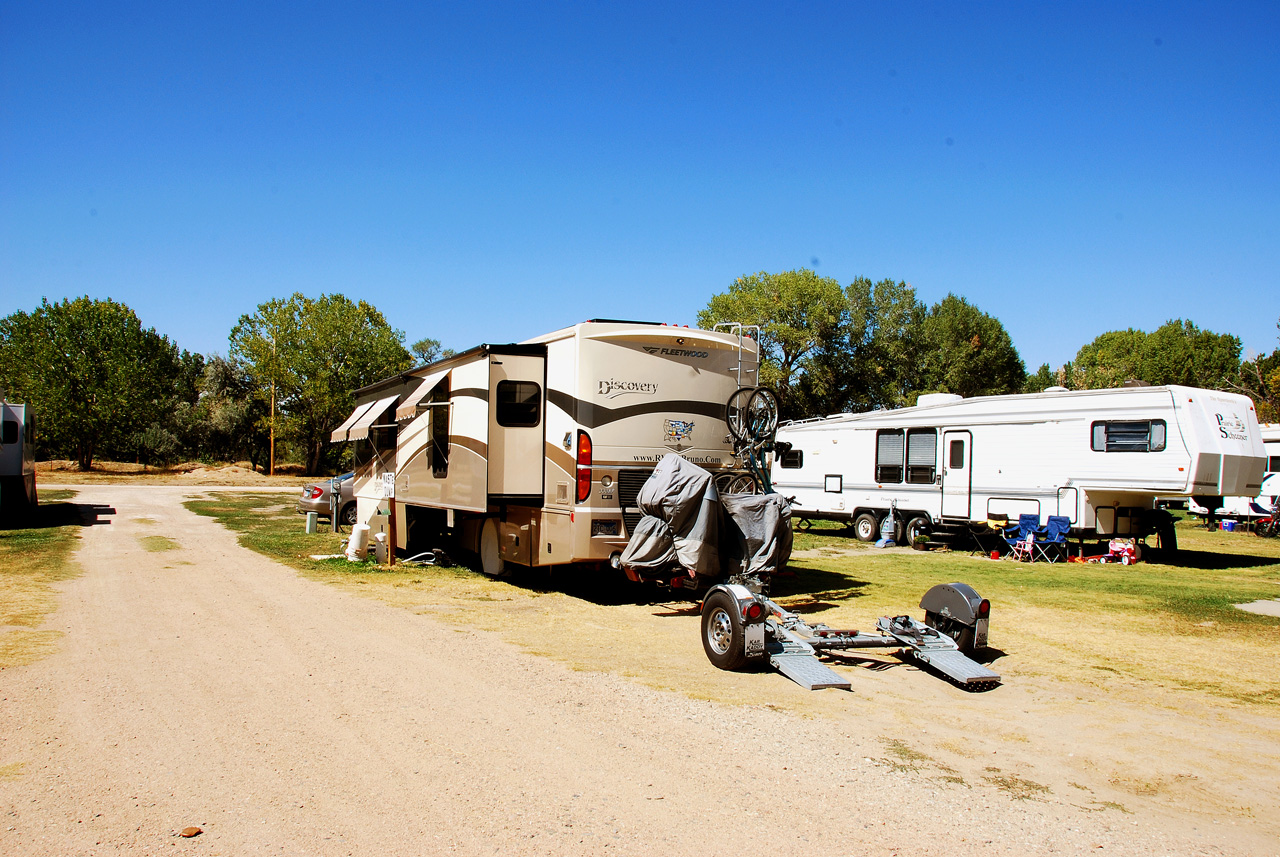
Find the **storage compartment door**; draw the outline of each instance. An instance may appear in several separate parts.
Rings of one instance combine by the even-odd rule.
[[[966,520],[970,519],[971,499],[971,451],[972,440],[971,433],[967,431],[943,431],[942,497],[941,512],[943,518],[962,518]]]
[[[545,414],[545,356],[490,354],[488,490],[491,502],[535,502],[541,506],[543,494]]]

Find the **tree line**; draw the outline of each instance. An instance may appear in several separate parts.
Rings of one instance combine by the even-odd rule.
[[[191,353],[144,324],[128,306],[110,299],[74,298],[0,318],[0,393],[32,405],[37,415],[37,456],[72,459],[85,470],[101,459],[165,464],[180,460],[246,462],[269,473],[277,460],[301,463],[308,475],[333,471],[347,450],[328,442],[329,433],[352,411],[356,389],[421,364],[453,355],[437,340],[425,337],[406,349],[404,336],[371,304],[336,294],[310,298],[298,293],[262,303],[232,327],[227,355]],[[1119,386],[1134,379],[1153,384],[1179,384],[1243,392],[1254,399],[1260,421],[1280,421],[1280,349],[1242,361],[1239,338],[1200,329],[1189,320],[1172,320],[1151,333],[1133,329],[1108,331],[1080,348],[1074,360],[1055,370],[1046,364],[1030,374],[1000,321],[954,293],[927,307],[907,282],[858,277],[846,286],[807,269],[740,276],[698,314],[699,327],[734,321],[759,326],[763,358],[761,381],[777,391],[784,418],[912,405],[922,393],[946,392],[969,396],[1038,391],[1056,385],[1077,389]]]

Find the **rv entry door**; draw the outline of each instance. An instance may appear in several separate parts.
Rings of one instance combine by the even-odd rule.
[[[971,451],[972,437],[969,431],[943,431],[942,497],[941,514],[943,518],[958,518],[969,519],[971,510],[970,496],[971,488]]]
[[[538,355],[525,353],[490,353],[488,469],[488,487],[490,502],[541,503],[543,495],[545,398],[545,349]]]

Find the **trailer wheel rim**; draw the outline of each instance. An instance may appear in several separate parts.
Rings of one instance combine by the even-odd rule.
[[[733,633],[732,620],[727,611],[717,606],[712,612],[707,625],[706,635],[708,644],[719,655],[725,655],[729,650]]]

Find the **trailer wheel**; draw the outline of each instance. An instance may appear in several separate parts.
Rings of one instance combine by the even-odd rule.
[[[931,526],[928,519],[923,516],[915,516],[908,521],[905,530],[905,543],[909,545],[913,545],[917,536],[923,535],[928,536],[931,531]]]
[[[853,525],[854,533],[857,539],[864,542],[873,542],[878,538],[879,528],[879,519],[873,514],[868,512],[857,515]]]
[[[961,652],[967,656],[972,656],[975,651],[975,629],[962,623],[940,615],[934,612],[926,611],[925,618],[926,624],[947,635],[955,641]]]
[[[743,625],[736,600],[727,592],[719,590],[710,594],[704,603],[701,620],[703,646],[707,656],[713,665],[722,670],[738,670],[747,663]]]

